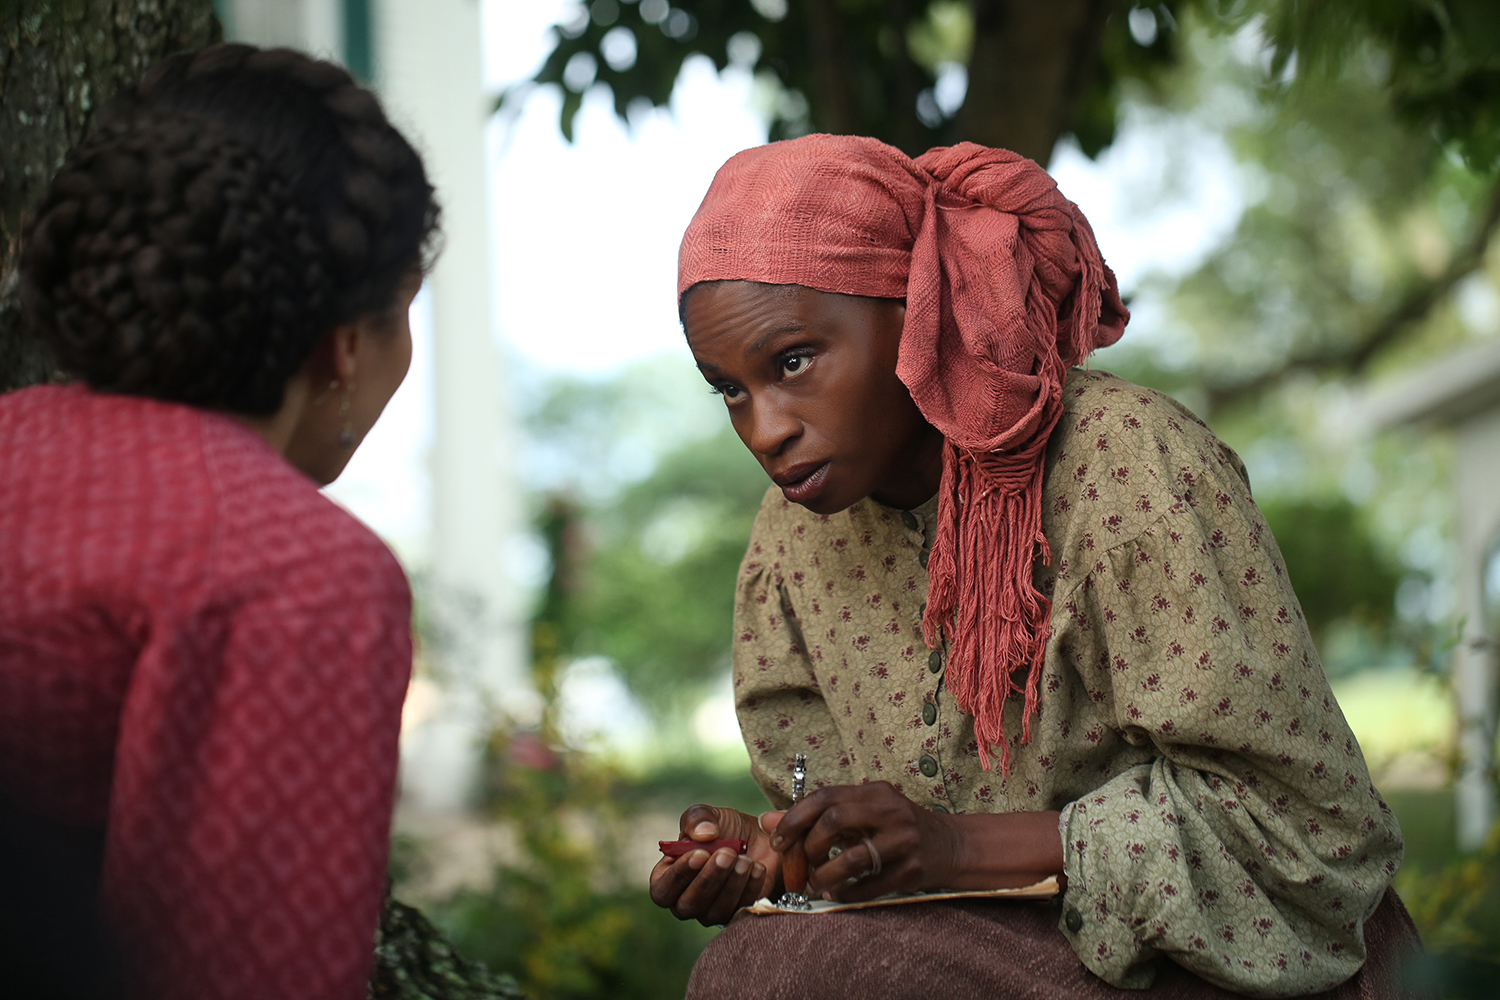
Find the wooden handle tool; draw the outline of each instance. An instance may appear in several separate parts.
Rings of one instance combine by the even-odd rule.
[[[807,859],[801,840],[788,847],[784,853],[781,867],[784,886],[786,893],[805,894],[807,883]]]

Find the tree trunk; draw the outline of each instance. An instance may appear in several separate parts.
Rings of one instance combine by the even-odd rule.
[[[957,117],[964,137],[980,144],[1010,149],[1046,165],[1059,138],[1071,127],[1082,95],[1099,64],[1102,33],[1109,16],[1120,5],[1114,0],[974,0],[974,50],[968,66],[969,78],[966,100]]]
[[[168,54],[217,42],[221,32],[210,0],[0,0],[0,392],[47,379],[51,370],[38,348],[21,333],[16,300],[16,267],[20,235],[27,211],[35,204],[66,153],[85,134],[95,108],[140,78],[149,66]]]
[[[810,49],[816,68],[816,93],[820,115],[819,125],[827,131],[844,135],[858,129],[854,98],[851,90],[852,82],[844,50],[845,29],[838,3],[834,0],[814,0],[809,6]]]

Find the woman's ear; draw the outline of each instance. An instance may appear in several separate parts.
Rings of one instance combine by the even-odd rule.
[[[333,329],[326,340],[331,377],[346,385],[354,384],[357,373],[357,362],[362,334],[360,322],[340,324]]]
[[[311,385],[317,388],[313,401],[314,405],[320,405],[326,400],[327,390],[333,383],[337,383],[336,388],[349,384],[357,373],[356,358],[360,341],[360,333],[356,324],[350,323],[335,327],[316,345],[304,363],[302,370]]]

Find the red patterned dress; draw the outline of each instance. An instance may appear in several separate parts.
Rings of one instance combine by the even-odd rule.
[[[39,864],[59,863],[56,885],[96,885],[102,923],[123,966],[129,995],[156,998],[363,998],[381,901],[395,782],[400,711],[411,667],[410,594],[402,569],[382,543],[251,431],[223,415],[146,399],[102,394],[76,387],[36,387],[0,397],[0,827],[53,830],[46,843],[83,845],[65,862],[38,848]],[[23,886],[27,879],[0,874],[0,888]],[[5,856],[0,867],[24,867],[28,860]]]

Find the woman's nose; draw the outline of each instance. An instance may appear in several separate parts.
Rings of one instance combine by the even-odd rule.
[[[774,398],[755,400],[751,417],[752,423],[747,443],[754,454],[770,457],[778,456],[789,443],[800,435],[802,429],[800,420],[786,407],[778,404]]]

